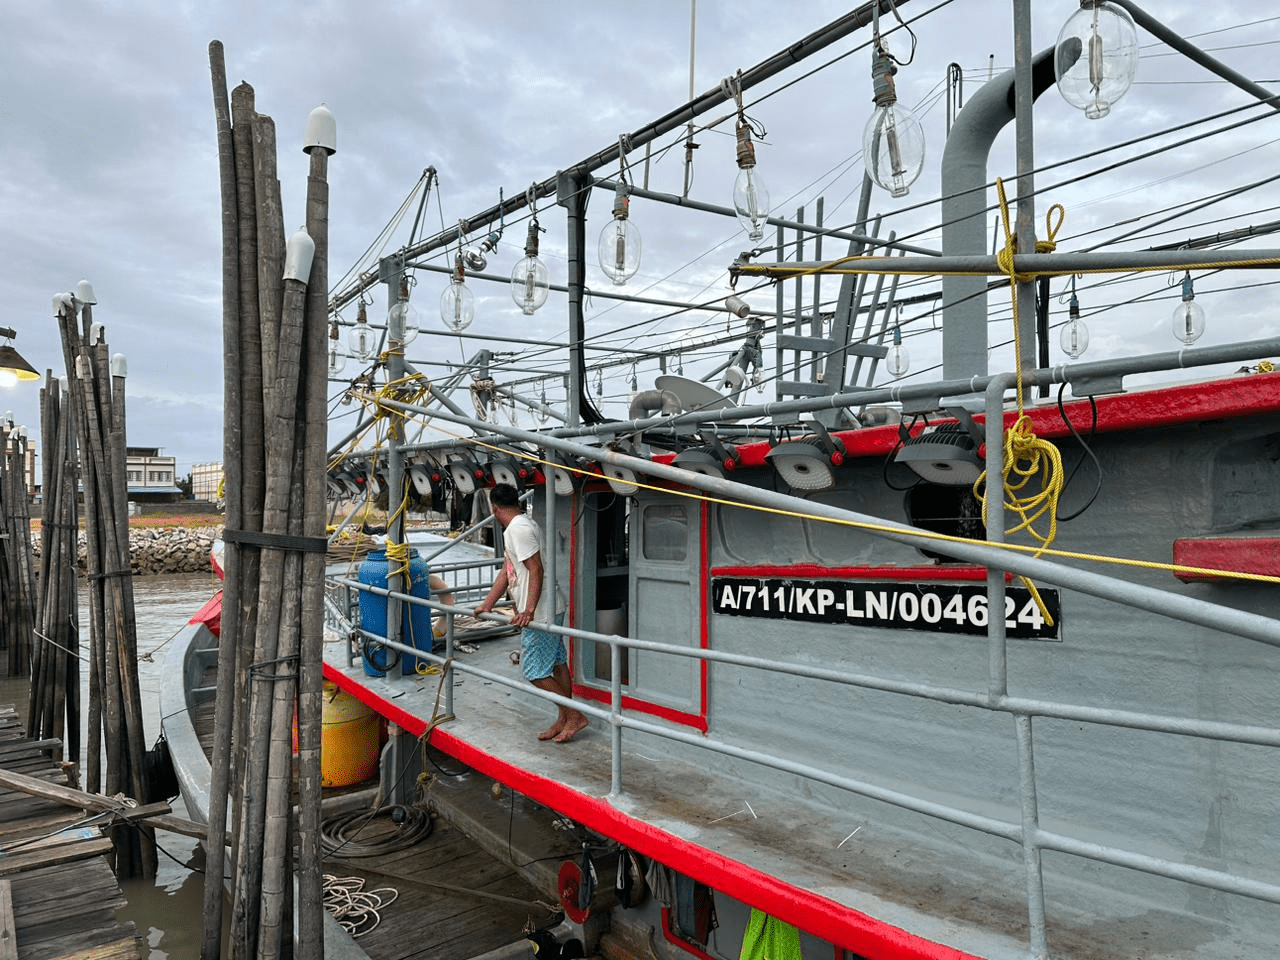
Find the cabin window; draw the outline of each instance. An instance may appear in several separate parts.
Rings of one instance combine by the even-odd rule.
[[[648,505],[643,511],[643,549],[645,559],[678,562],[686,559],[689,536],[687,507],[683,504]]]

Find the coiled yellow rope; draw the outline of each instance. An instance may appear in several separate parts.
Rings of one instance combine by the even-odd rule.
[[[1005,239],[1004,245],[997,255],[997,264],[1010,281],[1015,356],[1017,420],[1003,435],[1003,474],[1001,481],[1005,508],[1018,517],[1018,522],[1006,530],[1006,535],[1026,531],[1041,547],[1032,555],[1038,557],[1056,538],[1057,508],[1064,481],[1060,453],[1054,444],[1036,436],[1029,417],[1024,410],[1023,371],[1018,301],[1016,283],[1033,279],[1033,275],[1018,274],[1013,267],[1018,235],[1011,229],[1008,203],[1002,179],[997,178],[996,185]],[[1064,207],[1056,203],[1046,214],[1046,239],[1035,242],[1036,253],[1053,253],[1056,249],[1056,237],[1065,217]],[[983,521],[987,520],[987,477],[985,469],[974,483],[974,494],[981,501]],[[1030,592],[1046,622],[1052,626],[1053,621],[1033,582],[1028,577],[1019,577]],[[1048,530],[1041,534],[1034,525],[1047,515]]]

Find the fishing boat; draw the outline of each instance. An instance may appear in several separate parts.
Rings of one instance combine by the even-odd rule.
[[[353,378],[341,376],[343,344],[331,342],[331,382],[366,415],[331,451],[330,496],[339,530],[386,495],[389,549],[404,543],[403,514],[434,509],[502,543],[484,505],[494,483],[516,485],[543,534],[544,589],[563,600],[564,624],[538,623],[566,640],[573,700],[535,689],[519,674],[520,639],[508,630],[463,645],[453,623],[486,596],[501,559],[453,559],[446,547],[419,548],[420,559],[451,588],[453,602],[407,587],[393,562],[371,576],[331,574],[324,677],[391,722],[380,775],[390,797],[429,804],[558,897],[577,940],[600,956],[915,958],[1271,957],[1280,927],[1280,734],[1275,673],[1280,405],[1277,337],[1195,346],[1205,324],[1191,274],[1257,278],[1280,261],[1238,207],[1211,231],[1149,241],[1171,209],[1157,189],[1102,242],[1073,243],[1043,199],[1052,167],[1033,151],[1032,110],[1056,89],[1091,117],[1110,113],[1140,29],[1234,91],[1239,117],[1273,119],[1273,94],[1210,57],[1127,0],[1084,2],[1052,47],[1031,48],[1028,3],[1014,3],[1014,68],[983,83],[950,123],[933,210],[940,249],[869,212],[881,186],[899,202],[923,162],[896,101],[889,42],[902,46],[908,27],[890,1],[864,6],[577,163],[428,238],[413,239],[331,296],[335,328],[388,346]],[[745,100],[845,38],[860,38],[872,58],[876,98],[859,211],[849,224],[777,215],[761,197]],[[742,219],[750,247],[723,263],[730,289],[674,307],[705,319],[697,336],[664,345],[657,327],[588,335],[587,197],[596,190],[614,199],[601,242],[603,271],[614,282],[634,276],[631,224],[646,203]],[[447,273],[444,323],[460,337],[486,269],[503,227],[527,218],[529,243],[512,276],[515,303],[532,314],[549,292],[537,242],[551,203],[563,208],[568,336],[532,375],[528,357],[499,337],[449,374],[428,376],[405,327],[411,276]],[[693,123],[725,109],[736,136],[743,194],[736,209],[638,185],[639,151],[692,140]],[[1173,345],[1090,358],[1076,288],[1172,274]],[[590,723],[566,744],[536,739],[556,705],[573,705]],[[655,373],[652,388],[633,379],[614,417],[591,388],[641,365]],[[621,294],[632,309],[667,317],[671,297]],[[368,323],[366,291],[387,286],[387,324]],[[908,351],[940,360],[930,377],[908,372]],[[427,610],[440,637],[425,645],[411,613]],[[416,777],[442,756],[459,776]]]

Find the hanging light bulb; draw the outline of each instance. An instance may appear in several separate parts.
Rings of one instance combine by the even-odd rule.
[[[921,173],[924,161],[925,141],[923,129],[913,113],[898,103],[893,77],[898,69],[878,37],[872,66],[873,98],[876,106],[864,129],[863,142],[866,170],[871,179],[896,197],[904,196]]]
[[[638,390],[638,379],[636,366],[634,363],[631,368],[630,385],[631,392],[634,392]]]
[[[390,307],[388,319],[388,330],[395,329],[394,324],[398,322],[401,333],[401,345],[406,345],[415,340],[419,332],[419,324],[417,318],[417,312],[411,303],[409,291],[409,282],[407,277],[402,277],[401,285],[398,300]]]
[[[340,351],[336,343],[331,342],[329,346],[328,355],[328,374],[332,376],[340,375],[345,367],[346,359],[345,355]]]
[[[328,356],[328,372],[330,376],[335,376],[341,373],[345,366],[346,357],[339,349],[339,331],[337,321],[335,318],[330,324],[329,333]]]
[[[546,265],[539,255],[539,241],[538,234],[541,229],[535,214],[530,222],[524,251],[526,255],[514,265],[511,275],[511,290],[512,298],[524,315],[531,315],[545,303],[549,290],[549,273]]]
[[[907,350],[902,344],[902,340],[900,327],[895,326],[893,330],[893,342],[886,355],[886,367],[889,373],[895,378],[900,378],[906,374],[909,368],[909,354]]]
[[[1058,90],[1068,103],[1083,110],[1087,118],[1096,119],[1106,116],[1114,103],[1122,97],[1132,85],[1137,66],[1139,49],[1136,29],[1130,15],[1119,6],[1106,0],[1080,0],[1080,7],[1066,22],[1059,33],[1056,45],[1055,68]]]
[[[603,396],[603,374],[602,369],[597,369],[596,382],[595,384],[597,396]]]
[[[360,360],[369,360],[373,355],[376,343],[374,332],[367,323],[366,303],[361,299],[358,309],[357,320],[348,334],[348,344],[353,355]]]
[[[544,384],[541,389],[539,408],[537,413],[538,419],[540,424],[545,424],[549,416],[549,411]]]
[[[598,251],[601,270],[617,285],[624,285],[638,270],[641,251],[641,240],[639,231],[629,219],[629,197],[626,184],[620,182],[616,191],[611,220],[601,232]]]
[[[1072,359],[1077,359],[1086,351],[1089,341],[1089,334],[1087,326],[1080,318],[1080,311],[1078,299],[1073,290],[1069,303],[1069,321],[1061,328],[1060,343],[1063,351]]]
[[[1174,310],[1172,317],[1172,326],[1175,337],[1183,343],[1189,345],[1196,341],[1203,334],[1205,327],[1205,313],[1202,307],[1196,303],[1192,280],[1188,270],[1184,275],[1181,286],[1181,301]]]
[[[770,194],[756,168],[756,160],[750,125],[741,117],[736,125],[738,174],[734,186],[733,199],[736,212],[752,243],[762,240],[770,206]]]
[[[484,271],[488,265],[487,254],[495,250],[501,235],[496,231],[490,233],[479,245],[466,248],[463,253],[463,257],[466,268],[474,272]]]
[[[442,294],[440,302],[441,316],[446,326],[455,333],[466,329],[471,323],[474,317],[474,296],[464,283],[465,276],[463,259],[460,254],[455,261],[455,269],[451,276],[449,285]]]

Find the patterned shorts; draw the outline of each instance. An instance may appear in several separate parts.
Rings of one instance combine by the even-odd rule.
[[[550,677],[557,665],[567,664],[567,655],[565,645],[560,635],[525,626],[521,634],[522,648],[522,671],[526,679],[532,681]]]

